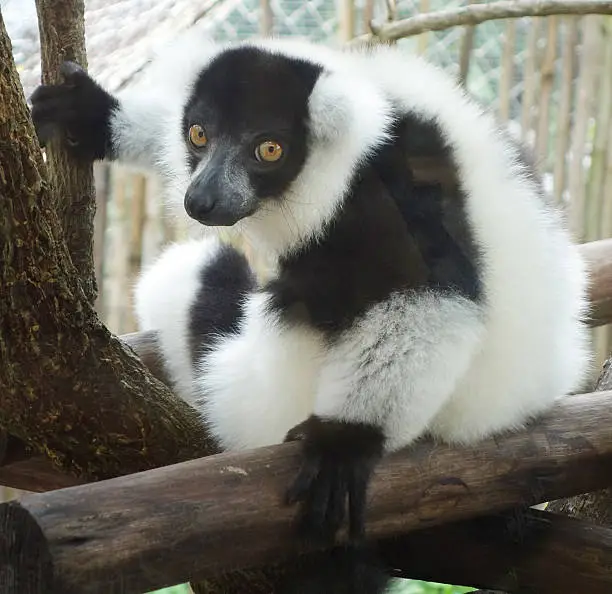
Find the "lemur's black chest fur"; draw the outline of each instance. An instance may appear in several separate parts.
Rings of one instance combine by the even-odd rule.
[[[459,190],[450,196],[441,184],[416,182],[408,164],[409,156],[431,156],[443,162],[450,162],[450,154],[434,124],[420,121],[410,115],[397,120],[392,133],[392,140],[381,148],[369,161],[356,172],[351,188],[340,210],[328,225],[322,238],[281,259],[278,274],[265,288],[273,295],[272,304],[287,320],[308,323],[328,333],[342,331],[371,306],[385,299],[394,291],[419,291],[434,287],[459,293],[476,300],[482,291],[476,265],[477,251],[464,208],[464,199]]]

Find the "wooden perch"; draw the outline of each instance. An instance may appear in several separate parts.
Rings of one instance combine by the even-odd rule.
[[[593,327],[612,323],[612,239],[605,239],[582,244],[581,248],[584,256],[590,268],[591,274],[591,279],[590,298],[592,306],[592,311],[591,318]]]
[[[296,553],[297,542],[291,530],[295,509],[282,506],[281,496],[297,468],[299,444],[292,443],[240,453],[226,453],[97,483],[28,496],[0,507],[0,523],[6,536],[0,547],[18,582],[21,571],[32,570],[31,559],[24,570],[20,554],[25,540],[50,563],[38,569],[48,576],[49,592],[84,594],[121,588],[120,592],[137,593],[194,578],[209,577],[221,571],[277,563]],[[472,448],[453,448],[424,441],[409,450],[386,457],[379,467],[371,487],[368,527],[370,537],[389,537],[425,527],[502,510],[518,504],[531,504],[607,487],[612,481],[612,391],[567,398],[525,431],[487,440]]]
[[[609,594],[612,590],[612,529],[557,514],[530,509],[525,517],[524,538],[512,538],[507,529],[507,515],[488,516],[414,532],[404,536],[384,540],[379,543],[380,553],[388,565],[394,568],[398,576],[476,587],[484,587],[511,593],[564,594]]]
[[[371,22],[370,26],[374,37],[384,41],[391,41],[419,34],[425,32],[443,30],[458,26],[475,25],[492,20],[560,15],[612,14],[612,2],[608,1],[566,0],[524,0],[508,1],[504,1],[474,4],[455,9],[420,14],[413,17],[389,23],[377,25]],[[362,42],[366,40],[365,36],[357,39]]]

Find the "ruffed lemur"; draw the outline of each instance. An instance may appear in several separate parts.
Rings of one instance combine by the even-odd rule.
[[[141,330],[157,330],[165,364],[178,393],[201,411],[203,420],[223,448],[236,451],[300,438],[303,464],[287,492],[287,502],[301,504],[300,524],[305,534],[332,539],[348,514],[349,535],[356,541],[363,537],[368,479],[380,457],[426,434],[453,444],[469,444],[500,431],[518,428],[562,396],[579,388],[588,365],[585,267],[557,209],[545,197],[541,182],[517,145],[444,71],[391,46],[344,52],[303,42],[274,39],[215,45],[194,33],[157,58],[142,83],[114,97],[73,64],[63,65],[64,84],[39,87],[32,97],[34,122],[43,143],[59,130],[76,158],[118,160],[152,169],[165,181],[168,204],[177,205],[206,230],[233,227],[275,264],[271,278],[259,284],[244,255],[209,232],[203,239],[173,245],[141,276],[136,289],[136,308]],[[432,157],[453,171],[455,190],[417,180],[408,159],[420,156]],[[380,591],[381,585],[367,586],[363,580],[362,592]]]

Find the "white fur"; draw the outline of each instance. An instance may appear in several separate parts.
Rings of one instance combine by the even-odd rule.
[[[581,387],[589,367],[588,333],[581,321],[586,315],[586,275],[583,263],[558,213],[551,210],[539,194],[539,187],[521,169],[515,149],[497,128],[492,117],[483,113],[445,73],[418,58],[382,48],[369,55],[359,55],[365,76],[381,87],[405,109],[436,120],[453,150],[463,188],[467,195],[468,216],[483,254],[484,280],[487,320],[484,341],[468,370],[456,387],[448,404],[443,407],[432,425],[432,431],[443,439],[463,442],[479,438],[501,429],[519,427],[530,417],[543,411],[557,398]]]
[[[251,296],[240,336],[223,339],[199,370],[195,384],[198,405],[225,448],[248,448],[282,441],[286,431],[313,412],[341,418],[382,423],[391,449],[405,445],[427,430],[444,440],[467,442],[520,425],[549,406],[556,398],[580,388],[588,367],[587,332],[581,321],[586,311],[586,276],[583,264],[558,214],[545,205],[536,183],[520,167],[515,149],[493,123],[441,70],[394,49],[344,53],[294,42],[268,40],[247,42],[325,65],[326,71],[314,88],[309,109],[315,138],[303,170],[281,203],[243,221],[240,226],[254,245],[277,257],[306,242],[316,240],[341,204],[353,169],[385,138],[392,107],[436,120],[454,154],[467,203],[467,213],[481,253],[485,303],[478,307],[466,300],[427,293],[417,297],[397,295],[371,309],[330,347],[315,330],[285,325],[265,308],[267,297],[263,292]],[[152,303],[153,317],[178,344],[185,317],[161,322],[165,309]],[[191,376],[184,373],[184,351],[174,350],[169,366],[188,383]]]
[[[328,351],[321,373],[314,412],[319,415],[348,421],[368,423],[383,427],[386,437],[386,447],[391,450],[404,445],[423,434],[436,413],[453,392],[459,378],[465,373],[476,350],[480,346],[484,327],[480,308],[468,299],[460,297],[444,297],[432,291],[416,295],[396,293],[388,300],[375,306],[349,330]]]
[[[206,263],[212,261],[218,252],[219,244],[213,237],[203,240],[195,240],[170,245],[153,264],[145,269],[141,274],[136,285],[134,295],[135,308],[140,330],[144,331],[157,330],[160,349],[167,372],[178,394],[189,402],[193,402],[193,383],[192,366],[188,339],[189,311],[193,304],[200,285],[200,274]]]
[[[196,391],[199,395],[198,405],[212,432],[219,440],[224,449],[248,449],[282,442],[288,430],[306,418],[312,412],[318,374],[323,354],[322,337],[317,331],[302,327],[290,327],[281,323],[277,316],[266,311],[267,294],[257,292],[248,301],[245,308],[246,315],[239,335],[223,339],[217,345],[214,351],[202,361],[196,383]]]

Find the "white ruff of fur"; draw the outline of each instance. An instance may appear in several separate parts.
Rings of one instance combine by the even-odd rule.
[[[382,48],[369,55],[358,55],[366,77],[382,87],[404,110],[436,120],[453,151],[463,189],[467,197],[468,216],[482,254],[486,308],[486,330],[483,342],[467,371],[458,381],[452,396],[431,425],[432,433],[444,439],[463,442],[478,439],[499,430],[518,427],[550,406],[555,399],[581,388],[589,368],[588,332],[582,322],[587,314],[585,266],[558,213],[545,205],[537,185],[519,163],[516,150],[496,126],[492,117],[483,113],[446,74],[418,58],[402,55],[396,51]]]
[[[246,315],[239,335],[220,339],[212,353],[203,358],[197,375],[196,392],[200,396],[196,403],[212,434],[217,437],[224,449],[248,449],[282,442],[288,430],[307,418],[313,409],[319,371],[324,353],[322,336],[316,331],[303,327],[290,327],[281,323],[277,316],[266,311],[267,295],[259,292],[248,299],[245,309]]]

